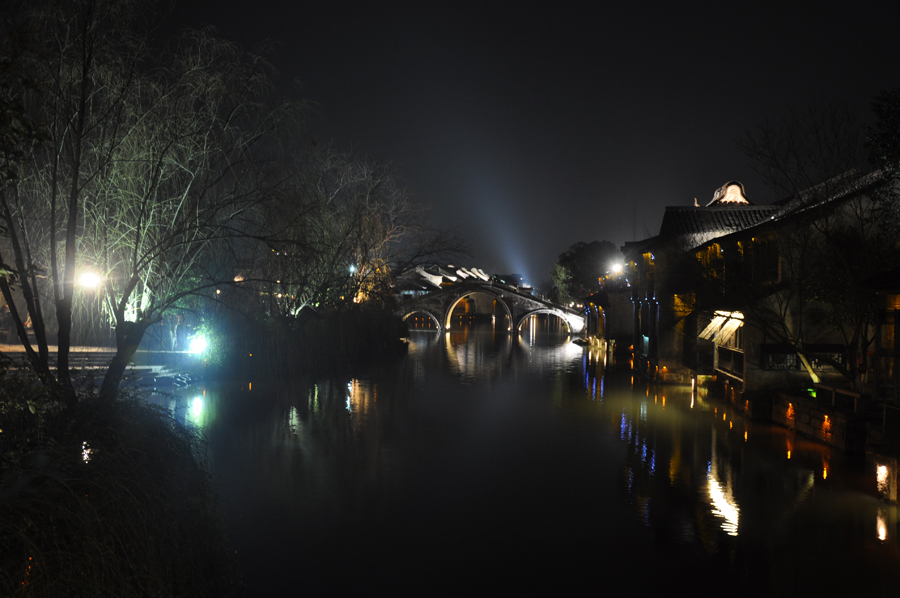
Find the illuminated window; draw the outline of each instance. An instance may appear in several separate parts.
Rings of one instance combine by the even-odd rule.
[[[720,245],[716,243],[713,243],[698,252],[697,256],[705,271],[708,277],[717,278],[722,276],[724,272],[724,254]]]

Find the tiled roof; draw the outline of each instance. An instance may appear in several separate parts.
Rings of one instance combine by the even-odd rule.
[[[768,219],[775,214],[778,208],[774,206],[730,205],[721,205],[702,208],[674,206],[667,207],[660,230],[659,236],[668,238],[685,237],[703,238],[701,243],[712,238],[745,229]]]

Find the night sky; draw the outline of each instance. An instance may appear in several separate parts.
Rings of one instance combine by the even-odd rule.
[[[708,202],[717,187],[732,179],[744,182],[749,200],[762,204],[778,199],[763,186],[735,142],[751,127],[815,100],[852,103],[867,120],[869,100],[880,90],[900,86],[899,3],[724,2],[711,5],[665,2],[596,3],[592,9],[561,3],[513,3],[337,2],[198,0],[177,5],[171,19],[189,26],[214,25],[221,36],[253,49],[266,39],[277,44],[273,60],[288,91],[292,79],[300,83],[299,96],[316,102],[319,115],[311,131],[315,139],[364,156],[392,161],[416,200],[432,206],[432,224],[454,228],[468,241],[472,257],[463,262],[493,272],[519,272],[536,285],[547,279],[556,256],[576,241],[608,240],[617,244],[657,234],[665,206]]]

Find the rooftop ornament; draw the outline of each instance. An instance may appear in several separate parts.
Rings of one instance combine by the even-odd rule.
[[[751,205],[746,197],[743,185],[737,181],[730,181],[715,191],[713,199],[707,206],[708,207],[715,205]],[[697,203],[695,198],[695,205]]]

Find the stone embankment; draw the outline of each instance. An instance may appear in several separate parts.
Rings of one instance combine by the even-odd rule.
[[[869,423],[874,424],[879,420],[869,417],[867,412],[860,413],[832,406],[814,398],[806,398],[778,392],[773,399],[771,417],[774,422],[796,431],[807,438],[813,439],[848,453],[862,453],[866,450]]]

